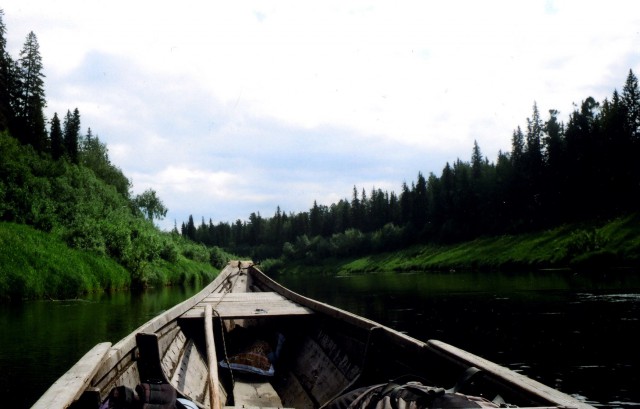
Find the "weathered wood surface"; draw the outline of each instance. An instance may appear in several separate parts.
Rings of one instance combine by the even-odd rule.
[[[272,386],[269,382],[246,381],[239,379],[234,382],[233,394],[235,407],[239,408],[254,407],[263,407],[282,408],[283,406],[282,401]]]
[[[204,314],[204,309],[206,305],[211,305],[219,316],[225,319],[236,318],[254,318],[264,316],[280,316],[303,315],[312,314],[313,310],[287,299],[281,295],[274,292],[247,292],[243,293],[210,294],[195,306],[183,314],[181,318],[202,318]]]
[[[219,392],[218,363],[217,361],[213,331],[213,317],[211,305],[207,304],[205,307],[204,328],[205,334],[208,371],[208,380],[210,400],[210,407],[213,409],[221,409]]]
[[[221,291],[228,282],[228,278],[239,272],[239,266],[246,268],[250,263],[230,262],[213,281],[197,294],[144,324],[114,345],[109,351],[106,359],[94,377],[92,384],[100,387],[101,399],[105,398],[114,384],[133,386],[138,382],[137,370],[134,359],[136,346],[135,335],[140,332],[154,333],[169,325],[174,325],[177,318],[194,306],[212,292]]]
[[[198,350],[193,340],[188,340],[181,351],[180,358],[174,373],[171,378],[171,383],[179,392],[197,402],[202,402],[207,408],[209,405],[209,390],[207,380],[207,365],[203,357]],[[226,400],[226,395],[223,394],[222,400]]]
[[[34,405],[32,408],[65,408],[78,399],[87,387],[104,359],[112,344],[107,342],[98,344],[82,357],[73,367],[54,383]]]

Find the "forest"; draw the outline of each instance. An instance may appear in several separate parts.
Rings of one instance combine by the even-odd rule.
[[[0,244],[0,298],[35,297],[76,294],[97,289],[175,283],[206,279],[215,273],[210,267],[221,267],[232,254],[260,261],[268,259],[316,261],[328,257],[354,257],[402,249],[421,244],[453,244],[484,237],[524,234],[587,220],[608,220],[637,212],[640,186],[640,92],[636,75],[630,69],[621,89],[602,102],[587,96],[571,113],[564,124],[555,109],[542,117],[535,102],[525,128],[516,127],[511,136],[511,151],[499,153],[495,162],[483,155],[477,141],[471,149],[470,160],[446,163],[440,175],[418,173],[416,181],[403,183],[400,193],[354,187],[350,197],[329,205],[314,203],[308,211],[289,214],[278,207],[270,218],[252,212],[247,219],[230,222],[194,221],[193,216],[169,233],[158,230],[153,221],[165,217],[167,210],[153,189],[134,196],[131,192],[131,182],[109,158],[107,147],[89,127],[83,134],[78,107],[47,119],[43,64],[36,35],[29,32],[17,59],[7,53],[6,30],[0,8]],[[26,237],[35,242],[59,241],[69,248],[116,262],[128,276],[101,276],[88,267],[86,273],[74,273],[70,267],[60,274],[76,274],[49,284],[38,271],[43,268],[34,258],[47,250],[25,250]]]
[[[271,218],[252,213],[247,221],[237,220],[234,224],[201,220],[197,225],[191,217],[175,230],[187,238],[211,246],[220,246],[241,254],[251,254],[254,259],[285,257],[291,259],[355,256],[403,248],[415,244],[451,244],[481,237],[528,233],[586,220],[606,220],[637,211],[640,194],[640,167],[637,159],[640,152],[640,92],[636,75],[630,70],[620,92],[614,90],[611,96],[600,102],[589,96],[574,108],[566,124],[558,120],[558,110],[550,110],[544,119],[535,104],[524,129],[518,126],[511,134],[511,152],[500,152],[495,163],[484,157],[477,142],[472,146],[470,161],[459,160],[445,164],[440,175],[418,173],[416,180],[409,185],[405,182],[400,193],[372,189],[369,193],[354,186],[351,198],[328,205],[314,203],[309,211],[286,214],[279,207]]]

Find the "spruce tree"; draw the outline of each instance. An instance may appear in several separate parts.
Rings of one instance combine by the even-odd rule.
[[[472,176],[475,180],[479,180],[481,176],[482,170],[483,158],[478,144],[476,140],[474,140],[474,144],[472,154],[471,160],[472,172]]]
[[[14,92],[11,88],[11,76],[13,63],[9,55],[6,50],[6,28],[3,19],[4,15],[4,11],[0,8],[0,131],[10,128],[13,118],[13,111],[11,103],[11,96]]]
[[[52,158],[57,160],[63,156],[65,152],[63,141],[63,136],[60,121],[56,112],[51,121],[50,135],[51,151]]]
[[[622,97],[622,103],[626,111],[628,132],[629,130],[632,139],[636,140],[640,139],[640,90],[638,86],[638,80],[631,69],[630,70],[623,88]]]
[[[16,106],[17,127],[15,136],[24,143],[32,145],[36,150],[43,151],[47,148],[47,135],[43,110],[46,106],[42,58],[39,51],[39,45],[35,34],[30,31],[21,51],[17,66],[17,84],[18,88]]]
[[[65,151],[69,160],[73,163],[79,163],[79,146],[80,124],[80,116],[78,108],[76,108],[73,113],[68,111],[64,121],[64,132],[63,136],[64,140]]]

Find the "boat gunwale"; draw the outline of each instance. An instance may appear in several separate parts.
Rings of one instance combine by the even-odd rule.
[[[503,366],[444,342],[434,339],[422,341],[389,327],[369,319],[339,308],[299,294],[280,284],[252,265],[251,268],[258,273],[254,277],[272,290],[315,311],[328,315],[333,318],[346,320],[351,324],[355,324],[365,329],[379,328],[386,332],[397,341],[401,341],[404,346],[428,349],[434,353],[465,366],[475,366],[493,376],[493,379],[512,389],[528,393],[540,400],[546,401],[555,405],[550,407],[577,408],[582,409],[594,409],[591,405],[580,401],[565,393]]]
[[[141,332],[157,333],[173,323],[178,326],[178,320],[184,313],[221,288],[233,275],[243,271],[254,285],[247,289],[248,293],[257,286],[260,290],[268,289],[323,316],[340,321],[364,330],[382,330],[389,339],[402,348],[409,348],[417,352],[428,351],[461,366],[475,366],[489,374],[494,381],[521,394],[533,396],[540,401],[549,403],[548,407],[594,409],[592,406],[571,396],[508,368],[441,341],[435,340],[422,341],[372,320],[317,300],[299,294],[282,285],[267,275],[251,262],[230,261],[214,280],[196,294],[146,322],[109,348],[102,362],[94,372],[87,390],[98,391],[103,399],[109,385],[135,364],[137,347],[135,335]],[[71,401],[60,407],[66,407],[74,402]]]
[[[172,322],[176,321],[185,312],[220,287],[230,274],[240,269],[236,263],[229,262],[227,266],[217,275],[215,279],[196,294],[146,322],[127,335],[111,347],[100,368],[93,377],[94,382],[103,378],[117,366],[120,361],[134,354],[137,347],[136,342],[136,334],[143,332],[148,333],[155,333]]]

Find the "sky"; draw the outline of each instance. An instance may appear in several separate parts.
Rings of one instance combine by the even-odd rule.
[[[48,118],[79,108],[83,135],[89,127],[108,147],[110,160],[131,179],[133,195],[153,188],[168,209],[166,218],[156,223],[166,231],[189,220],[219,223],[247,220],[252,211],[271,218],[279,206],[286,213],[308,211],[314,204],[328,205],[352,197],[353,187],[370,192],[373,188],[399,193],[403,182],[411,185],[420,173],[439,175],[447,162],[469,161],[476,140],[483,155],[494,163],[499,151],[510,152],[512,131],[518,126],[525,128],[535,102],[544,120],[550,109],[557,109],[565,122],[575,106],[591,95],[600,102],[622,87],[630,69],[640,74],[640,2],[616,0],[426,1],[190,1],[5,0],[2,4],[9,53],[16,59],[30,30],[37,34],[44,68]]]

